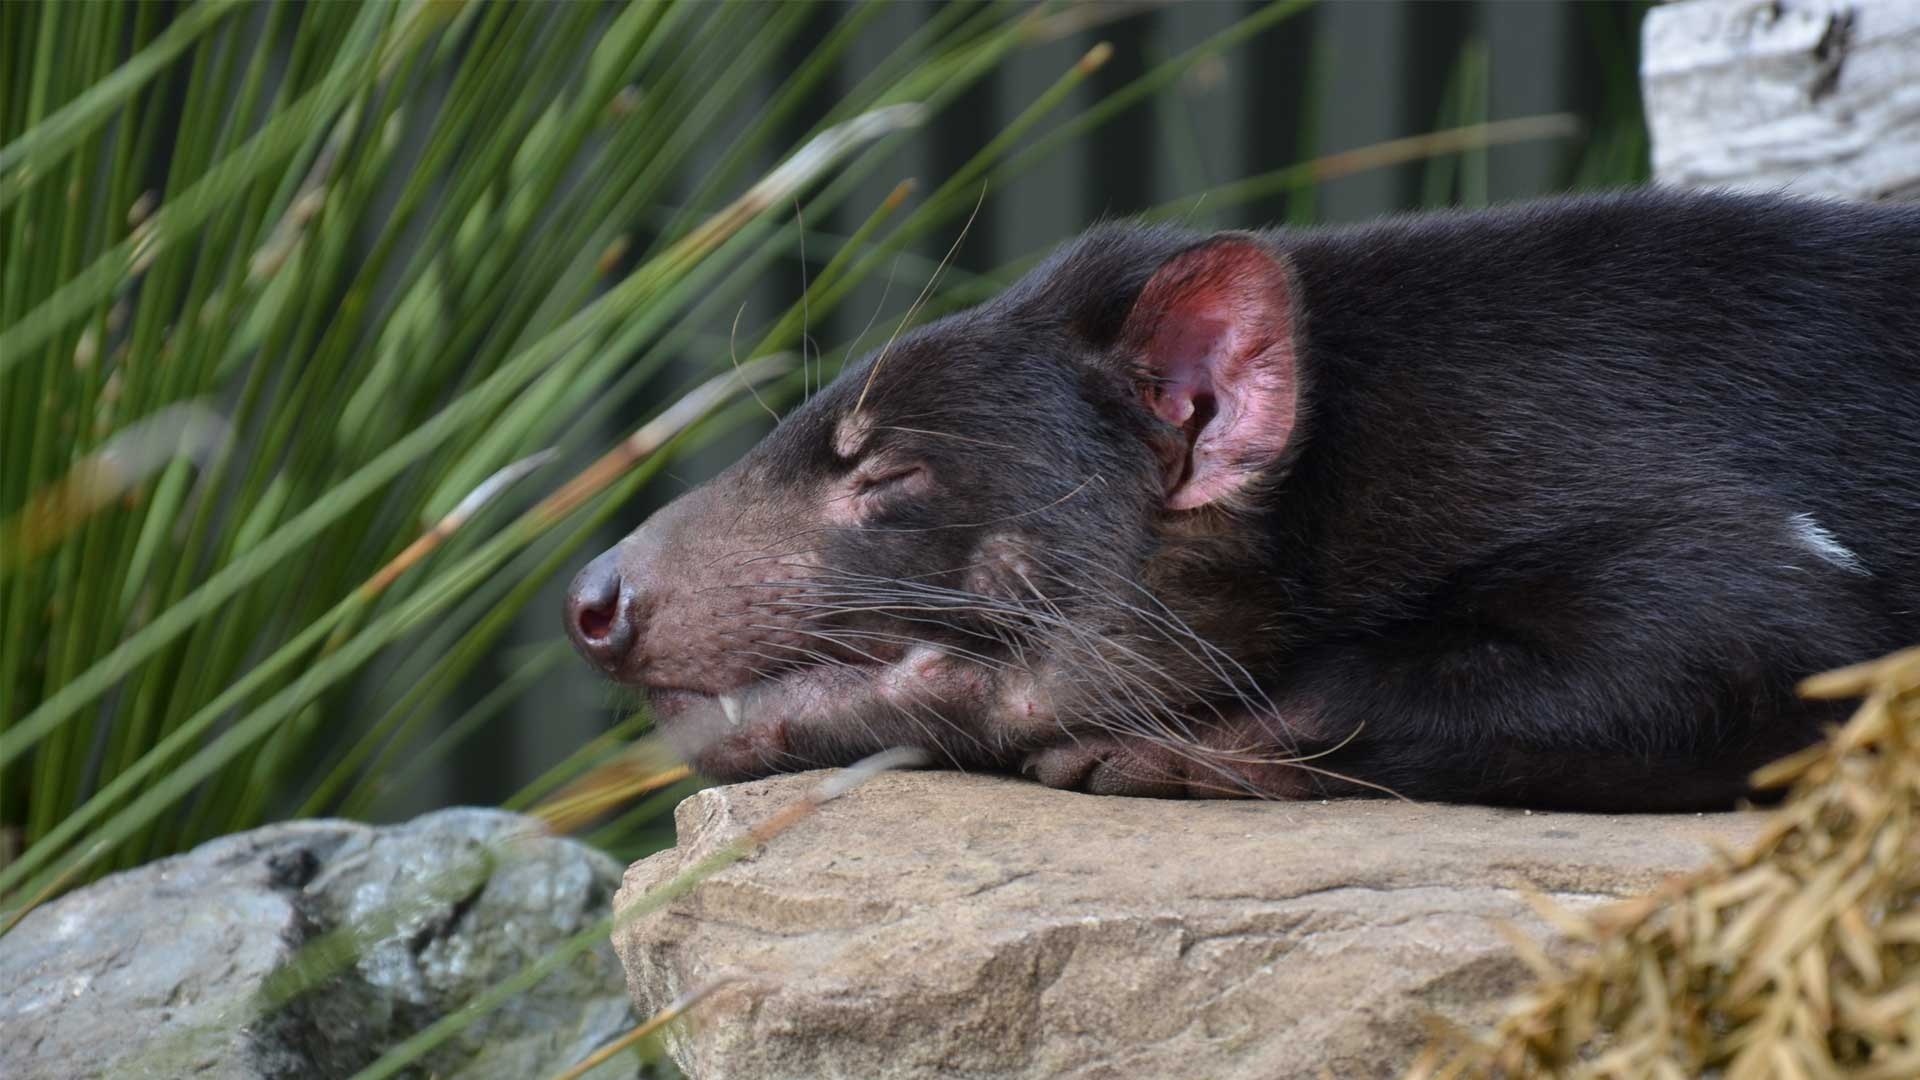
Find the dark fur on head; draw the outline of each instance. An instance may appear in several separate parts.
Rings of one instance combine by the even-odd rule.
[[[730,470],[662,512],[576,579],[568,623],[584,652],[622,681],[644,686],[704,770],[724,778],[836,763],[900,743],[926,746],[959,766],[1022,770],[1048,783],[1114,793],[1300,796],[1387,789],[1413,797],[1601,808],[1679,808],[1730,803],[1755,765],[1809,741],[1834,714],[1793,697],[1795,680],[1920,638],[1920,209],[1648,191],[1390,220],[1366,227],[1213,235],[1122,222],[1089,230],[992,302],[913,331],[849,368]]]

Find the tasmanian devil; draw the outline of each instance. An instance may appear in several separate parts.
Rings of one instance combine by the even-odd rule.
[[[724,474],[676,501],[581,571],[568,592],[567,628],[582,652],[617,681],[647,690],[656,717],[707,774],[726,779],[839,763],[905,743],[962,768],[1003,769],[1098,794],[1301,797],[1361,793],[1586,809],[1681,809],[1731,804],[1756,766],[1810,742],[1839,713],[1795,698],[1798,678],[1920,641],[1920,208],[1650,190],[1318,229],[1203,234],[1154,224],[1103,224],[1072,241],[995,300],[905,334],[847,368]]]

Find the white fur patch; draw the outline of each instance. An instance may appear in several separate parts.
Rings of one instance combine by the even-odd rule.
[[[1854,552],[1840,543],[1833,533],[1822,526],[1807,512],[1788,516],[1787,523],[1789,530],[1800,544],[1818,557],[1848,573],[1867,577],[1871,572]]]

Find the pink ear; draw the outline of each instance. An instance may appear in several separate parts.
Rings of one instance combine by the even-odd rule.
[[[1163,447],[1168,482],[1167,508],[1183,511],[1208,504],[1242,490],[1286,450],[1296,424],[1298,388],[1290,278],[1277,258],[1249,238],[1228,234],[1172,257],[1147,283],[1129,315],[1119,344],[1138,367],[1145,402],[1184,437]]]

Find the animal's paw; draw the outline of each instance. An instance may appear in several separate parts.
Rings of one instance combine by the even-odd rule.
[[[1158,745],[1103,736],[1087,736],[1029,753],[1020,766],[1022,774],[1050,787],[1088,792],[1092,794],[1171,798],[1189,795],[1184,774],[1174,753]]]
[[[1313,797],[1320,792],[1313,770],[1294,757],[1251,753],[1247,742],[1239,742],[1229,749],[1199,745],[1182,745],[1093,733],[1029,752],[1020,764],[1021,774],[1051,787],[1095,794],[1166,798],[1254,798],[1291,799]]]

